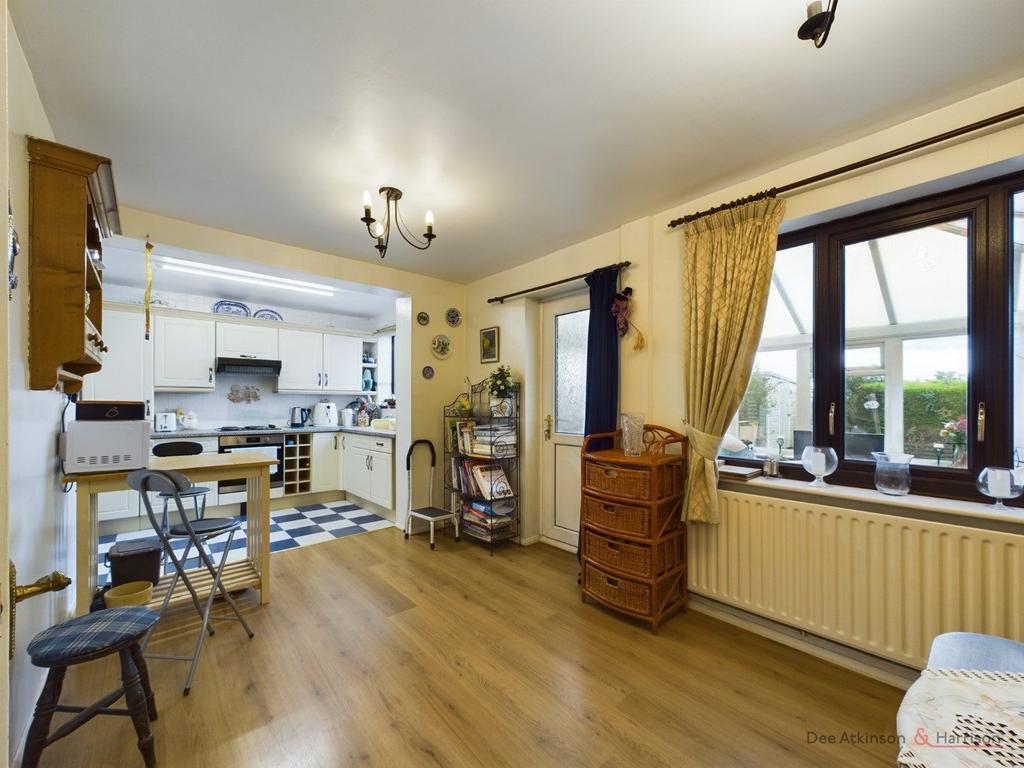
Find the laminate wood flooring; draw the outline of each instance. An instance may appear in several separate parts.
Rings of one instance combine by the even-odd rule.
[[[391,529],[273,554],[273,603],[260,609],[251,593],[241,601],[257,636],[250,642],[236,622],[220,622],[206,644],[190,697],[181,694],[186,668],[183,662],[152,660],[149,665],[160,715],[153,728],[161,767],[329,768],[334,766],[533,767],[795,767],[864,768],[893,765],[898,748],[891,740],[901,691],[693,611],[675,616],[653,637],[645,627],[580,600],[574,556],[542,545],[500,548],[493,557],[475,544],[442,538],[433,553],[421,535],[404,542],[400,532]],[[142,766],[129,720],[101,716],[44,752],[42,766]],[[87,703],[117,685],[115,662],[103,660],[70,670],[62,702]],[[165,619],[150,651],[188,653],[194,640],[195,616],[179,612]]]

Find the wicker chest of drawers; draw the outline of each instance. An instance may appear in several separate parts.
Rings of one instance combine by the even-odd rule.
[[[685,609],[687,600],[686,529],[680,518],[686,475],[686,443],[683,435],[661,427],[646,425],[644,434],[646,450],[639,456],[626,456],[620,447],[621,432],[586,436],[581,452],[582,470],[581,519],[582,599],[591,599],[611,609],[648,622],[655,634],[662,621],[677,610]],[[591,446],[601,439],[614,441],[614,448],[592,451]]]

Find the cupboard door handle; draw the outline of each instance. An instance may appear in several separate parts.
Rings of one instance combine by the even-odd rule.
[[[364,464],[365,468],[369,471],[370,469],[370,465],[369,460],[370,458],[368,454],[364,459]]]
[[[830,401],[828,415],[829,433],[830,437],[835,435],[835,423],[836,403]]]
[[[208,368],[209,372],[208,382],[212,384],[213,382],[213,369],[212,367]]]
[[[602,505],[602,509],[605,513],[610,514],[616,514],[616,508],[612,505],[604,504],[606,505]]]
[[[147,418],[150,417],[151,413],[151,408],[150,406],[151,402],[148,398],[145,402],[145,414]]]
[[[249,359],[256,359],[257,357],[256,355],[248,354],[240,354],[239,356],[240,358]]]
[[[986,412],[986,407],[984,401],[978,403],[977,410],[977,440],[979,443],[984,442],[985,438]]]
[[[322,373],[318,372],[318,387],[322,387]]]
[[[373,468],[373,460],[372,462],[373,456],[374,455],[370,454],[368,456],[369,464],[369,468],[372,472]]]
[[[620,545],[616,543],[612,542],[607,542],[607,546],[610,551],[617,552],[621,551]]]
[[[334,437],[334,450],[337,451],[338,447],[338,438],[336,434]]]
[[[614,478],[618,477],[618,471],[611,469],[604,469],[603,472],[604,477],[609,478]]]
[[[324,373],[324,387],[326,388],[328,385],[329,374],[328,373]]]
[[[608,586],[614,588],[618,588],[620,584],[619,580],[614,578],[606,577],[606,582]]]

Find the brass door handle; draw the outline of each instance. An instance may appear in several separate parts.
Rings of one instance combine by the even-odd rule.
[[[17,585],[17,575],[14,563],[9,561],[9,658],[13,658],[15,647],[16,613],[16,604],[28,598],[54,591],[62,591],[72,583],[71,579],[59,571],[54,571],[49,575],[42,577],[31,584],[25,585]]]
[[[550,414],[544,418],[545,425],[544,432],[544,440],[550,440],[552,433],[552,428],[553,420]]]

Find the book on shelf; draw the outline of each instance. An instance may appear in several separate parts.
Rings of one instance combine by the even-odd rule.
[[[513,495],[511,487],[503,468],[500,464],[475,464],[471,469],[472,475],[480,495],[489,500],[499,498],[507,498]]]

